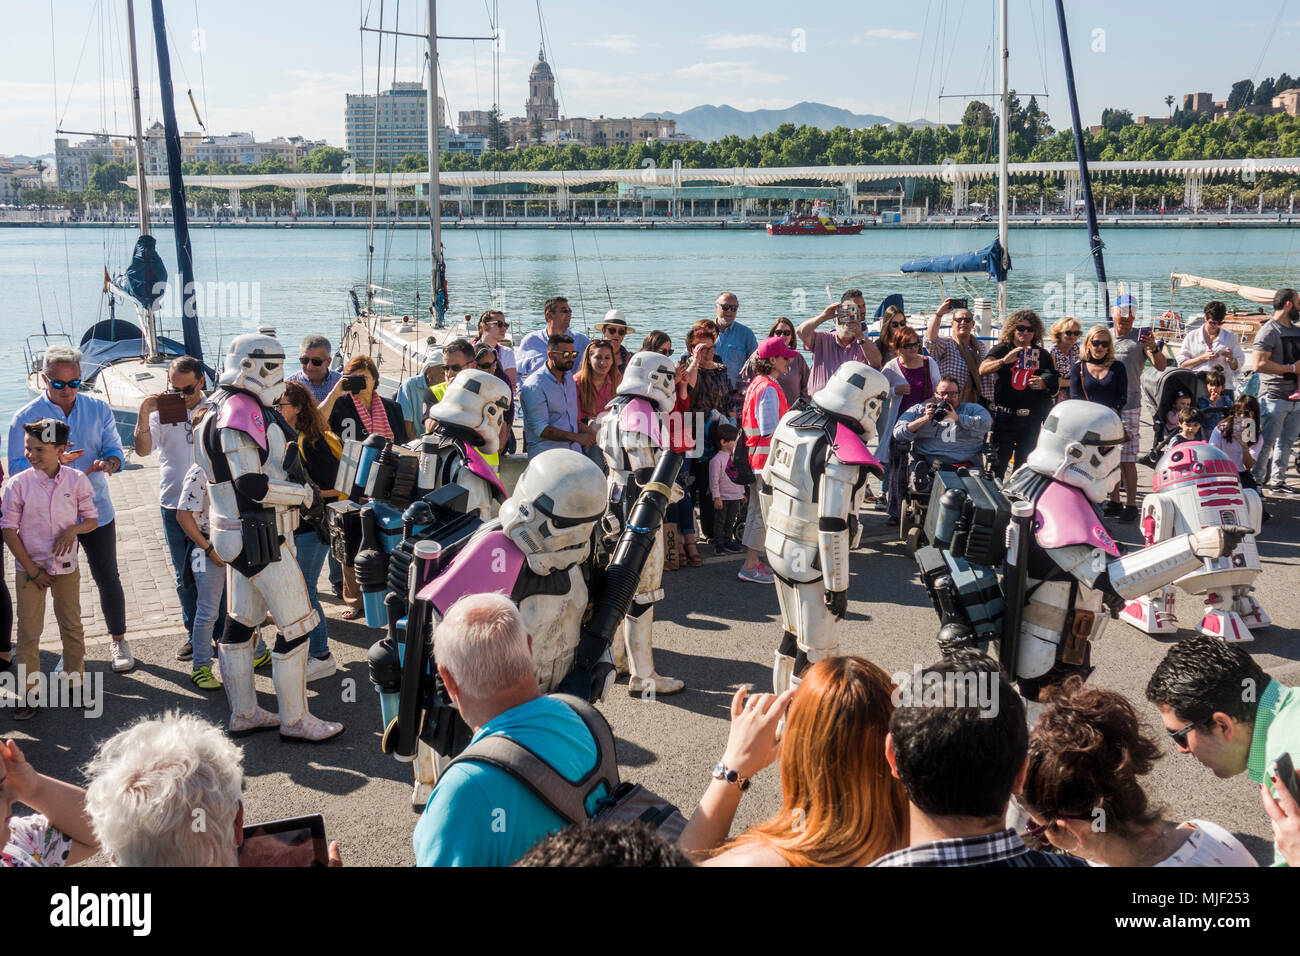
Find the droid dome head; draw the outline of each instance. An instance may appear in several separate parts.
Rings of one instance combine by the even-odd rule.
[[[593,529],[605,510],[608,500],[605,478],[598,465],[584,455],[568,449],[550,449],[536,456],[523,471],[512,494],[500,507],[501,528],[528,557],[530,565],[535,572],[544,573],[576,564],[587,556]]]
[[[632,355],[617,390],[617,395],[640,397],[650,400],[663,415],[671,412],[676,401],[675,378],[675,365],[671,358],[658,352],[640,351]]]
[[[1237,480],[1238,473],[1234,462],[1221,450],[1205,442],[1186,442],[1170,448],[1161,458],[1155,468],[1152,479],[1153,492],[1167,491],[1176,486],[1207,481]]]
[[[871,440],[877,437],[876,421],[888,398],[890,387],[888,379],[880,372],[861,362],[851,361],[845,363],[838,368],[825,385],[812,399],[813,403],[827,412],[857,423],[865,437]]]
[[[243,390],[255,395],[263,405],[272,405],[283,395],[285,384],[284,370],[285,354],[284,349],[274,337],[256,332],[237,336],[231,343],[219,381],[221,385]]]
[[[481,440],[476,445],[482,453],[491,454],[499,450],[501,425],[510,407],[511,395],[509,385],[490,373],[471,367],[460,372],[447,388],[443,398],[429,412],[430,417],[445,424],[461,426],[475,433]]]
[[[1125,429],[1118,415],[1112,410],[1097,403],[1068,399],[1056,405],[1043,423],[1036,448],[1027,458],[1026,466],[1031,470],[1080,489],[1092,501],[1101,503],[1119,482],[1121,453],[1125,438]]]

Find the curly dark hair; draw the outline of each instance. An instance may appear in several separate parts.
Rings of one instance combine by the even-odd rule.
[[[1116,692],[1086,685],[1077,675],[1045,692],[1047,706],[1030,734],[1028,770],[1021,799],[1033,817],[1040,823],[1061,819],[1091,819],[1101,810],[1108,830],[1124,835],[1140,830],[1161,818],[1160,808],[1150,803],[1139,779],[1149,773],[1162,752],[1155,741],[1144,733],[1136,710],[1127,698]]]
[[[688,867],[694,865],[679,848],[644,823],[634,822],[627,824],[588,823],[580,826],[571,826],[540,841],[512,865],[518,867]]]

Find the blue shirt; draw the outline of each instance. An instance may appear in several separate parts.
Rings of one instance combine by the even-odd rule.
[[[522,383],[531,375],[546,364],[549,334],[544,327],[527,334],[514,349],[517,369],[517,380]],[[580,368],[584,351],[590,343],[589,336],[571,328],[566,332],[573,337],[575,349],[578,353],[575,362],[575,368]]]
[[[49,399],[44,391],[13,415],[8,435],[8,474],[12,476],[31,467],[25,456],[25,424],[51,417],[69,424],[69,448],[85,452],[69,466],[86,474],[93,488],[99,528],[113,521],[115,517],[106,474],[101,471],[89,472],[95,461],[115,457],[120,467],[124,462],[124,454],[112,410],[104,401],[79,393],[73,405],[71,415],[66,417],[62,410]]]
[[[439,780],[413,834],[413,844],[417,866],[508,866],[542,839],[565,828],[569,823],[544,804],[527,786],[502,769],[468,760],[450,767]],[[562,701],[543,696],[505,711],[484,724],[472,738],[471,744],[491,734],[502,734],[533,752],[569,780],[576,781],[595,767],[597,755],[596,744],[579,715]],[[606,789],[601,785],[587,798],[587,812],[592,814]]]
[[[986,435],[992,426],[992,418],[989,412],[977,403],[962,403],[956,408],[958,422],[928,423],[912,434],[906,425],[928,414],[927,403],[919,403],[900,415],[893,433],[893,439],[901,444],[911,443],[917,453],[929,461],[950,463],[975,462]]]
[[[402,410],[403,417],[406,421],[414,423],[414,436],[424,434],[424,409],[427,395],[430,401],[434,398],[426,381],[424,371],[405,380],[401,384],[395,397]]]
[[[758,345],[754,331],[734,320],[726,329],[721,331],[715,345],[715,357],[726,365],[731,382],[740,382],[740,373],[750,355],[756,351]]]
[[[549,449],[562,448],[578,451],[580,447],[576,442],[544,440],[539,436],[548,425],[570,432],[577,432],[579,411],[576,383],[571,372],[565,372],[562,382],[557,380],[544,364],[540,369],[525,379],[521,386],[520,395],[524,416],[524,435],[529,458]]]
[[[319,386],[309,380],[305,372],[300,371],[287,376],[286,381],[302,384],[310,391],[318,404],[322,403],[342,376],[341,372],[330,368],[323,382]]]

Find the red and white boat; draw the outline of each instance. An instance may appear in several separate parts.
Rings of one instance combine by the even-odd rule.
[[[766,230],[769,235],[856,235],[865,227],[865,223],[837,222],[831,215],[830,205],[818,199],[814,204],[810,215],[789,215],[781,220],[766,224]]]

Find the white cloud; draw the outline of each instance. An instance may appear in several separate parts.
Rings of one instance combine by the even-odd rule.
[[[758,71],[753,63],[736,61],[714,61],[712,62],[701,62],[675,70],[673,75],[683,80],[713,82],[717,83],[729,82],[741,85],[756,83],[780,83],[790,79],[783,75]],[[705,98],[712,98],[720,95],[722,91],[710,91],[701,95]]]
[[[601,39],[588,41],[576,42],[572,45],[583,47],[596,47],[603,48],[620,53],[628,53],[640,48],[641,44],[635,36],[626,34],[612,34]]]
[[[869,44],[874,40],[901,41],[907,41],[919,39],[921,34],[915,31],[886,28],[874,28],[859,36],[855,36],[851,42],[856,45]]]
[[[746,49],[750,48],[779,49],[787,48],[790,42],[790,37],[773,36],[762,34],[710,34],[703,37],[704,44],[710,49],[723,50]]]

